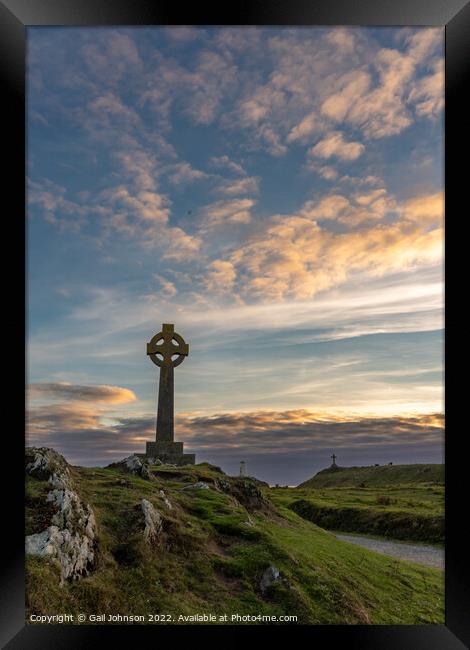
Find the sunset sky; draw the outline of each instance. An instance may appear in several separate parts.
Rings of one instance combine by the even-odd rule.
[[[271,483],[296,484],[328,465],[334,451],[340,465],[383,463],[443,462],[443,28],[28,28],[28,444],[54,447],[74,464],[103,465],[145,449],[145,441],[154,438],[158,370],[146,355],[146,342],[168,322],[190,343],[190,356],[175,371],[176,439],[185,441],[185,449],[233,474],[244,459],[249,473]]]

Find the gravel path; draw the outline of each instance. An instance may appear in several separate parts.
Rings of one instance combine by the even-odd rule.
[[[335,533],[336,537],[341,540],[353,543],[371,550],[387,555],[410,561],[424,565],[444,569],[444,550],[443,548],[426,545],[421,545],[397,542],[353,535]]]

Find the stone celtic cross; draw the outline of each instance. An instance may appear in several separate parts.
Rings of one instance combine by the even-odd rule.
[[[174,442],[174,368],[182,363],[184,359],[189,353],[189,346],[179,334],[175,333],[173,324],[163,324],[161,331],[154,335],[147,345],[147,354],[153,362],[160,367],[160,371],[156,433],[156,442]]]

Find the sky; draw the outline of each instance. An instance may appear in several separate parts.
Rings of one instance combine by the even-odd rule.
[[[244,459],[248,473],[271,483],[296,485],[330,464],[333,451],[340,466],[443,461],[443,28],[200,27],[74,28],[29,27],[27,31],[28,304],[27,308],[28,444],[54,447],[75,465],[105,465],[145,449],[145,441],[154,439],[158,370],[146,355],[146,344],[164,323],[172,323],[190,345],[190,354],[175,371],[175,439],[185,442],[185,450],[234,474]]]

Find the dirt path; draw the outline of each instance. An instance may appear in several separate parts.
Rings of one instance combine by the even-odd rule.
[[[397,542],[354,535],[339,533],[335,533],[336,537],[341,540],[356,544],[374,551],[387,555],[410,561],[435,568],[444,568],[444,549],[439,547]]]

